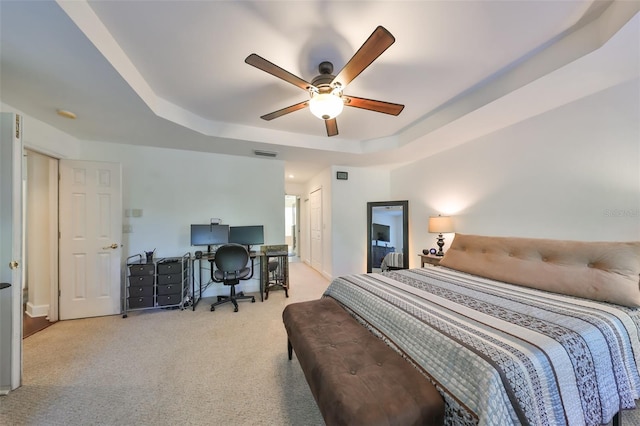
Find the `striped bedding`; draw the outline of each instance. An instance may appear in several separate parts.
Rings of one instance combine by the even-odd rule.
[[[403,268],[404,264],[403,263],[403,252],[393,252],[387,254],[384,258],[381,263],[381,269],[383,272],[392,269],[390,268],[398,269]]]
[[[434,267],[370,274],[351,275],[334,279],[324,295],[336,299],[362,322],[426,374],[434,383],[445,399],[447,412],[447,424],[514,425],[521,424],[544,425],[595,425],[608,423],[619,410],[633,408],[639,396],[640,382],[637,366],[640,359],[640,310],[551,293],[490,280],[441,267]]]

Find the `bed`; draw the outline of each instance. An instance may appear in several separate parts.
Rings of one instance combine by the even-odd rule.
[[[596,425],[609,423],[620,410],[635,408],[635,400],[640,398],[640,377],[637,366],[640,359],[640,242],[618,243],[589,243],[535,239],[490,237],[456,234],[451,247],[438,266],[340,277],[332,281],[323,296],[335,299],[364,325],[402,355],[434,383],[446,402],[446,424],[459,425],[493,425],[528,424],[551,425]]]
[[[387,254],[386,254],[381,263],[381,269],[384,273],[386,271],[393,270],[404,269],[403,252],[392,252]]]

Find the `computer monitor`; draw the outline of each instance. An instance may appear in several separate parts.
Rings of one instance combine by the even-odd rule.
[[[234,226],[230,227],[229,238],[229,242],[244,245],[249,247],[253,245],[264,244],[264,232],[263,225],[256,225],[254,226]]]
[[[211,251],[211,246],[225,244],[229,242],[229,225],[199,224],[191,224],[191,246],[208,246],[208,251]]]

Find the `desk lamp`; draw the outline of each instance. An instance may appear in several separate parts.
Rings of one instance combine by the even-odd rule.
[[[451,217],[438,215],[429,217],[428,226],[428,232],[433,233],[439,233],[437,240],[437,244],[439,248],[438,253],[437,251],[436,256],[444,256],[444,253],[442,249],[444,245],[444,240],[443,233],[448,233],[453,232],[453,227]]]

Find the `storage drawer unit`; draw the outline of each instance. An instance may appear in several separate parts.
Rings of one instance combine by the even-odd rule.
[[[185,300],[189,293],[189,271],[191,263],[191,255],[187,253],[181,257],[166,258],[155,260],[147,263],[143,255],[134,255],[127,259],[126,275],[123,279],[123,318],[126,318],[128,310],[135,310],[157,308],[177,307],[184,308]]]
[[[183,297],[186,293],[188,286],[187,280],[188,274],[189,262],[184,262],[179,258],[167,258],[159,261],[157,265],[156,288],[156,299],[158,306],[182,306],[183,302]]]

